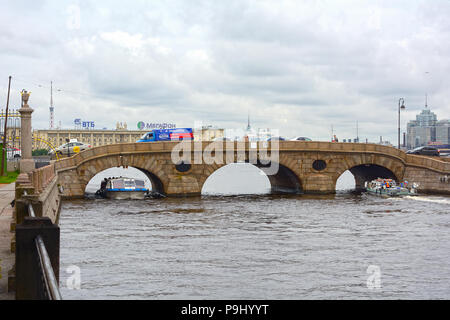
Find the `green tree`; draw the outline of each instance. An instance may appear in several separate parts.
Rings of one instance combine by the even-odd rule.
[[[32,156],[37,156],[48,155],[48,150],[46,149],[36,149],[38,150],[33,150],[32,152]]]

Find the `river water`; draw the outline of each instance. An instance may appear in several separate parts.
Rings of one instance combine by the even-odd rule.
[[[268,192],[269,184],[267,177],[256,168],[246,164],[234,164],[220,169],[207,180],[201,197],[117,201],[90,198],[63,202],[60,221],[61,233],[60,279],[61,291],[64,299],[450,299],[450,197],[426,196],[384,199],[364,194],[354,194],[348,191],[355,184],[352,175],[346,172],[339,181],[337,195],[323,196],[299,195],[279,196],[264,194]],[[143,177],[137,170],[129,169],[126,173],[115,167],[96,175],[87,188],[87,192],[95,192],[103,177],[122,176]]]

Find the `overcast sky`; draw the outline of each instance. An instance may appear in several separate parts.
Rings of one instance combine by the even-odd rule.
[[[31,91],[30,104],[33,109],[33,127],[38,129],[49,128],[50,80],[54,85],[55,123],[61,122],[63,128],[74,128],[74,118],[94,121],[97,128],[114,128],[118,121],[126,121],[129,129],[137,129],[137,122],[158,123],[175,123],[179,127],[192,127],[196,121],[230,129],[245,128],[249,112],[253,128],[278,128],[282,136],[290,137],[298,135],[321,140],[330,140],[332,125],[339,139],[355,138],[357,120],[360,138],[378,142],[380,135],[396,144],[399,98],[405,98],[406,111],[401,116],[403,132],[407,122],[423,109],[427,92],[429,106],[439,119],[450,118],[450,0],[405,1],[299,1],[192,1],[46,1],[0,0],[0,103],[3,109],[6,102],[8,75],[13,76],[10,107],[20,106],[19,91],[24,88]]]

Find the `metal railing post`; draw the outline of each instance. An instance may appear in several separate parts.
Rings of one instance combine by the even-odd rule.
[[[59,273],[60,228],[47,217],[24,217],[23,223],[16,226],[16,300],[26,300],[57,299],[61,297],[56,291],[58,291]]]

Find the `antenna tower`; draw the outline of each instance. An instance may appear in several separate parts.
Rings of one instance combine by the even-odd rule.
[[[53,98],[52,91],[53,93],[52,86],[52,81],[51,83],[51,91],[50,106],[49,111],[50,109],[50,121],[49,125],[50,129],[54,129],[54,111],[53,102]]]

